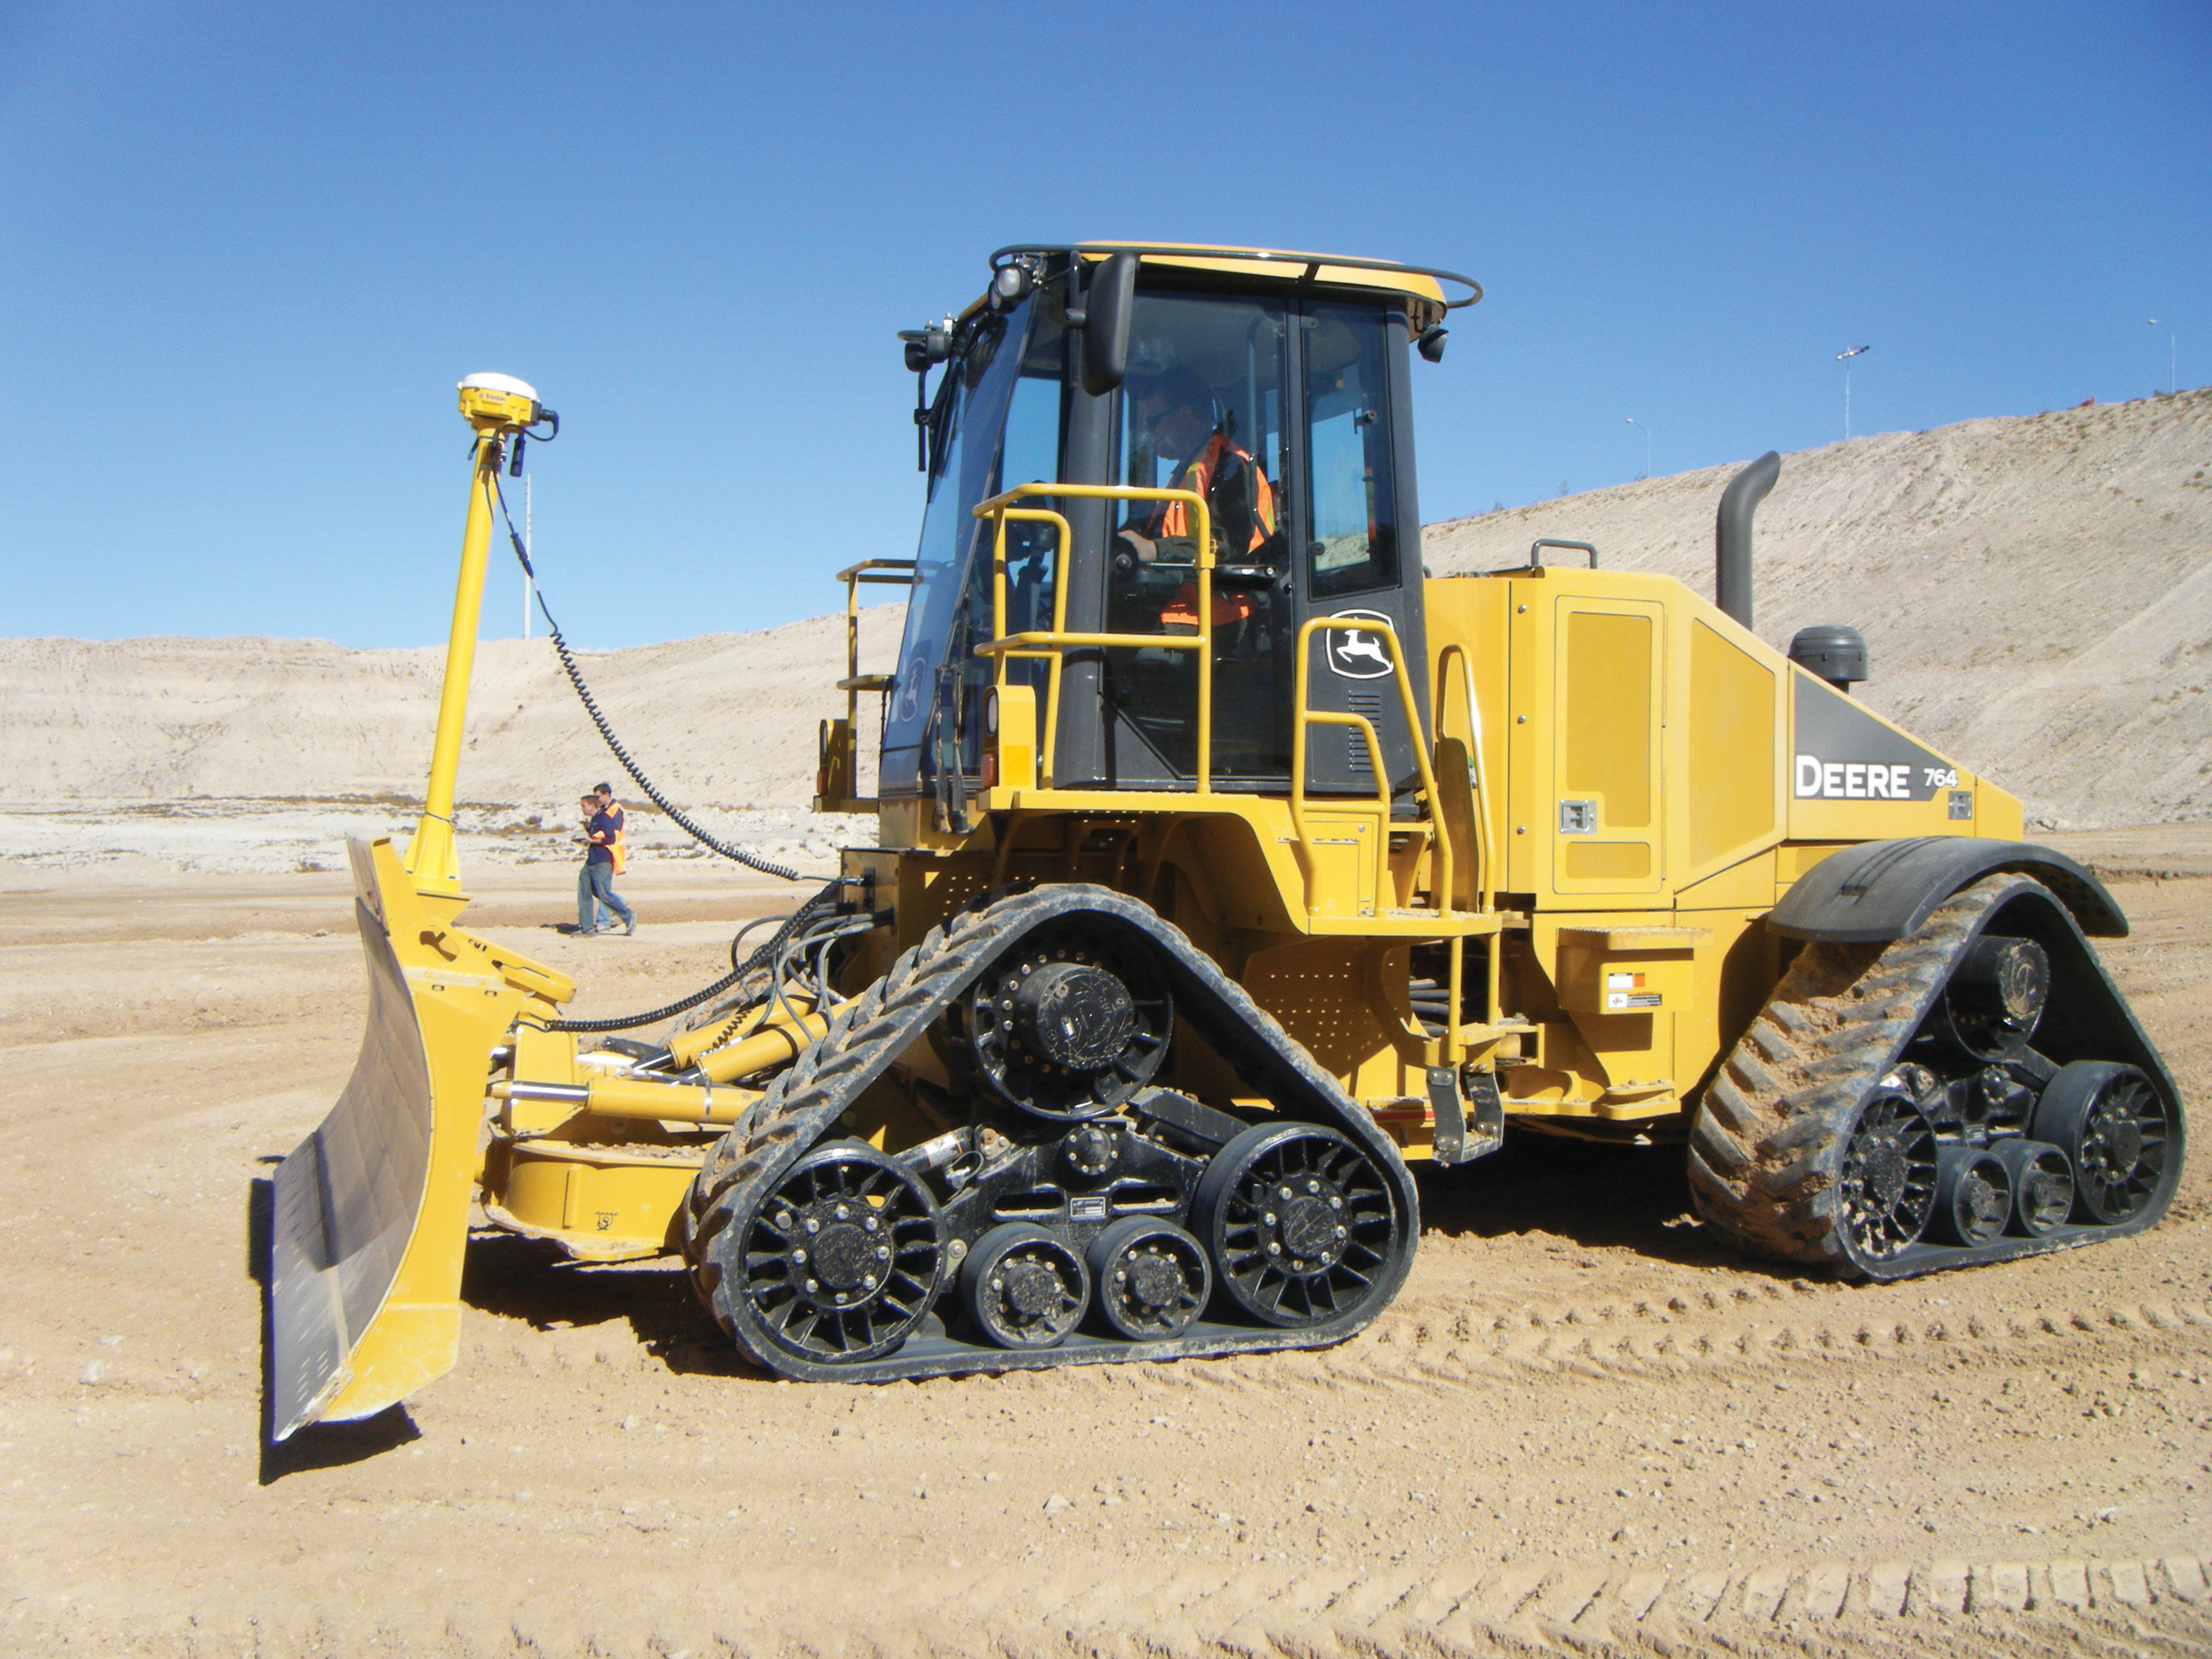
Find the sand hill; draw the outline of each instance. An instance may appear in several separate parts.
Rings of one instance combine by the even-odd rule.
[[[1756,631],[1779,647],[1806,624],[1848,622],[1870,643],[1873,681],[1859,691],[1869,704],[1937,748],[2024,797],[2032,819],[2085,826],[2212,817],[2212,391],[1870,437],[1790,455],[1756,521]],[[1734,464],[1430,526],[1424,555],[1438,576],[1524,562],[1536,538],[1593,542],[1607,567],[1663,571],[1711,595],[1715,511]]]
[[[445,648],[351,650],[317,640],[151,638],[100,643],[58,639],[0,641],[0,745],[15,777],[44,799],[207,797],[308,799],[388,793],[418,798],[429,757]],[[843,617],[838,615],[744,635],[715,635],[610,653],[578,653],[578,661],[611,723],[650,775],[679,799],[730,806],[803,805],[812,792],[817,719],[843,711]],[[584,714],[548,640],[483,641],[477,648],[459,791],[465,801],[566,805],[574,789],[621,770]],[[863,613],[863,663],[889,664],[904,611],[895,605]]]
[[[1758,521],[1758,630],[1778,646],[1810,622],[1851,622],[1868,635],[1875,668],[1866,700],[1957,759],[2025,795],[2033,818],[2083,826],[2212,817],[2212,390],[2168,398],[1865,438],[1790,456]],[[0,641],[0,750],[19,790],[49,801],[187,797],[317,798],[419,791],[433,727],[442,649],[351,650],[314,641],[176,639]],[[817,720],[842,708],[842,618],[831,616],[751,634],[710,635],[583,658],[603,707],[639,759],[678,799],[733,807],[801,805],[811,790]],[[1437,575],[1512,565],[1543,535],[1595,542],[1607,566],[1667,571],[1709,593],[1713,513],[1730,466],[1660,478],[1429,527],[1425,556]],[[542,641],[491,641],[480,647],[461,792],[471,801],[541,804],[615,768]],[[889,666],[902,611],[885,605],[864,618],[864,666]]]

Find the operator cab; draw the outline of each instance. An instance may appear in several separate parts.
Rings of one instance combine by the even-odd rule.
[[[1206,502],[1213,541],[1211,777],[1214,788],[1279,793],[1289,789],[1298,633],[1316,616],[1365,617],[1394,631],[1424,709],[1421,567],[1408,384],[1412,342],[1440,356],[1446,301],[1437,274],[1387,265],[1243,251],[1097,246],[1001,250],[989,295],[957,319],[909,337],[908,362],[925,377],[941,357],[936,388],[917,410],[930,489],[902,647],[884,719],[881,794],[961,798],[978,787],[983,696],[994,665],[975,653],[994,633],[993,526],[974,515],[975,505],[1026,482],[1197,490]],[[1045,495],[1021,504],[1057,510],[1073,532],[1068,549],[1048,522],[1007,523],[1004,633],[1063,631],[1160,638],[1161,645],[1067,647],[1056,709],[1048,714],[1048,663],[1036,655],[1008,661],[1008,682],[1034,686],[1040,718],[1057,720],[1052,788],[1176,791],[1196,787],[1199,652],[1170,643],[1200,633],[1196,528],[1181,502]],[[1309,706],[1366,715],[1380,733],[1394,794],[1409,798],[1419,772],[1395,687],[1389,641],[1375,631],[1318,630],[1310,641]],[[1308,789],[1373,796],[1377,784],[1364,738],[1349,727],[1316,727],[1308,750]]]

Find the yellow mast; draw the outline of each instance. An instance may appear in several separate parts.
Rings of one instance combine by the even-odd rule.
[[[479,373],[459,383],[459,410],[478,433],[472,457],[471,485],[434,747],[422,812],[403,863],[423,897],[451,904],[456,911],[467,902],[460,881],[453,824],[457,776],[497,489],[497,477],[509,435],[520,433],[544,417],[532,387],[506,375]]]

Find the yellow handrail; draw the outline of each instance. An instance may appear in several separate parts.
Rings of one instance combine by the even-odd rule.
[[[1434,708],[1435,728],[1440,738],[1444,731],[1449,707],[1449,662],[1456,656],[1461,672],[1457,681],[1467,719],[1471,789],[1477,844],[1473,899],[1478,911],[1488,912],[1496,867],[1496,846],[1486,795],[1487,777],[1480,718],[1473,684],[1471,661],[1463,644],[1449,642],[1438,654]],[[1444,1056],[1447,1064],[1456,1064],[1460,1055],[1457,1015],[1463,1003],[1464,940],[1454,939],[1449,947],[1449,1005],[1454,1015],[1447,1028]],[[1486,952],[1486,1007],[1489,1019],[1498,1019],[1502,978],[1501,953],[1494,939]]]
[[[1477,910],[1487,911],[1496,855],[1496,846],[1486,795],[1487,776],[1480,719],[1472,680],[1471,661],[1462,643],[1449,642],[1438,654],[1436,698],[1436,726],[1439,737],[1443,732],[1448,700],[1445,694],[1449,677],[1448,664],[1456,656],[1462,671],[1458,684],[1467,716],[1470,756],[1473,764],[1473,797],[1475,811],[1477,872],[1474,896]]]
[[[994,660],[994,684],[1005,684],[1006,663],[1016,659],[1048,660],[1042,776],[1053,786],[1063,654],[1069,648],[1146,648],[1194,651],[1199,654],[1195,793],[1211,794],[1213,548],[1209,510],[1202,495],[1194,490],[1033,482],[988,498],[972,509],[977,520],[993,520],[993,639],[973,647],[975,657]],[[1198,630],[1195,635],[1068,631],[1066,625],[1067,586],[1063,572],[1073,532],[1063,514],[1018,505],[1037,497],[1182,503],[1194,524]],[[1333,725],[1360,731],[1377,780],[1376,891],[1379,901],[1389,888],[1391,786],[1378,732],[1363,715],[1310,709],[1307,705],[1312,635],[1321,630],[1378,632],[1384,635],[1427,805],[1427,822],[1407,826],[1430,837],[1431,899],[1439,916],[1450,911],[1455,854],[1450,831],[1438,805],[1438,792],[1412,681],[1394,628],[1369,617],[1318,617],[1307,620],[1298,634],[1290,808],[1310,882],[1310,838],[1304,822],[1306,732],[1309,725]],[[1059,533],[1051,563],[1054,597],[1052,629],[1006,634],[1006,526],[1008,520],[1052,524]],[[1446,1047],[1456,1052],[1455,1029]]]
[[[916,560],[867,558],[837,573],[836,579],[846,583],[848,589],[847,634],[848,675],[839,685],[848,692],[848,730],[857,730],[857,705],[860,678],[858,666],[859,641],[857,590],[861,583],[912,586],[913,575],[880,575],[867,573],[885,570],[912,572],[918,567]],[[857,786],[857,750],[853,768]],[[888,684],[875,689],[888,690]]]
[[[1212,793],[1211,763],[1212,656],[1212,584],[1214,565],[1209,510],[1202,494],[1194,490],[1034,482],[1023,484],[981,502],[972,510],[976,519],[996,519],[994,580],[999,580],[994,628],[1004,627],[1003,595],[1004,518],[1012,512],[1034,513],[1016,504],[1034,497],[1181,502],[1191,514],[1195,532],[1195,563],[1199,632],[1196,638],[1161,635],[1069,634],[1064,629],[1066,584],[1062,568],[1070,540],[1063,518],[1060,546],[1054,550],[1054,628],[1048,633],[1032,632],[996,638],[975,648],[976,656],[1058,656],[1067,647],[1195,648],[1198,652],[1198,696],[1194,790],[1201,795]],[[1046,776],[1051,776],[1052,745],[1057,727],[1058,673],[1056,665],[1048,685],[1045,724],[1047,733]]]
[[[1454,855],[1448,825],[1440,810],[1437,789],[1409,674],[1395,630],[1389,623],[1371,617],[1315,617],[1302,625],[1297,641],[1294,688],[1295,724],[1290,798],[1292,819],[1303,845],[1308,841],[1303,821],[1305,791],[1305,728],[1308,722],[1346,726],[1353,718],[1308,708],[1312,635],[1324,630],[1380,633],[1385,638],[1428,809],[1428,830],[1433,837],[1431,880],[1432,904],[1440,915],[1449,910]],[[1378,746],[1373,756],[1384,821],[1378,833],[1378,854],[1388,848],[1389,781]]]
[[[1073,532],[1065,516],[1051,509],[1009,507],[994,514],[993,635],[995,640],[1006,638],[1006,527],[1008,520],[1052,524],[1059,532],[1054,551],[1053,634],[1064,632],[1067,585],[1059,579],[1058,550],[1069,545]],[[1005,685],[1007,663],[1015,659],[1047,661],[1048,683],[1040,776],[1045,787],[1054,787],[1057,726],[1056,712],[1064,658],[1060,651],[1014,649],[996,653],[994,685]]]

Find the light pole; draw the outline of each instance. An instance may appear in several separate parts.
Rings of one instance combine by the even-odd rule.
[[[1838,353],[1836,360],[1846,364],[1844,394],[1844,438],[1847,441],[1850,435],[1850,371],[1848,361],[1871,349],[1869,345],[1862,345]]]
[[[1651,449],[1652,429],[1647,423],[1639,422],[1633,416],[1625,418],[1625,423],[1640,428],[1645,435],[1647,452],[1646,469],[1644,477],[1647,480],[1650,477],[1652,470]]]
[[[2156,318],[2148,319],[2149,325],[2154,328],[2163,328],[2169,333],[2170,352],[2170,392],[2178,393],[2178,373],[2175,366],[2178,362],[2178,346],[2174,331],[2164,325]]]

